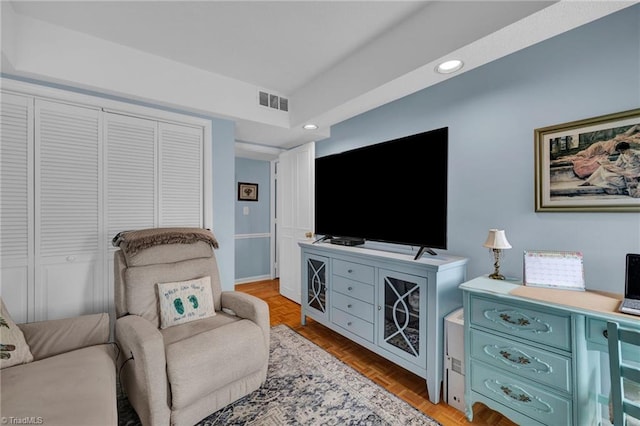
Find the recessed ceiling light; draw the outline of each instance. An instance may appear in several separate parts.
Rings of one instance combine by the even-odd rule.
[[[314,130],[318,129],[318,126],[314,124],[310,123],[309,124],[305,124],[303,127],[303,129],[308,130]]]
[[[444,74],[452,73],[461,69],[464,65],[462,61],[457,59],[455,60],[449,60],[442,63],[437,66],[435,70],[439,73]]]

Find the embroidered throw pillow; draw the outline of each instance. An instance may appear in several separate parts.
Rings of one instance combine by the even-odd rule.
[[[0,369],[15,365],[27,363],[33,361],[33,357],[29,347],[24,337],[23,333],[10,316],[2,299],[0,297]]]
[[[208,276],[200,278],[181,282],[157,283],[160,308],[161,329],[188,322],[213,316],[215,315],[213,297],[211,287],[211,278]]]

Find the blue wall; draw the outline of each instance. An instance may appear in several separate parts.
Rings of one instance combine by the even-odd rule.
[[[236,158],[235,171],[236,193],[238,182],[258,183],[258,201],[238,201],[236,194],[235,213],[235,276],[236,282],[245,282],[266,279],[271,277],[270,253],[271,233],[270,212],[270,162],[250,159]],[[246,208],[248,214],[244,214]]]
[[[233,201],[235,197],[235,189],[233,184],[235,149],[235,125],[233,121],[212,118],[212,175],[213,185],[212,190],[213,214],[213,231],[219,243],[219,248],[216,252],[216,259],[218,264],[222,289],[226,291],[234,290],[235,278],[235,272],[233,266],[235,262],[235,241],[234,237],[235,217],[233,211]]]
[[[508,276],[522,278],[522,250],[578,250],[584,253],[586,287],[622,293],[624,288],[624,259],[627,252],[640,253],[640,215],[636,213],[534,213],[534,129],[640,107],[640,6],[636,5],[567,33],[558,36],[331,127],[331,138],[316,143],[316,153],[318,157],[352,148],[445,126],[449,127],[449,163],[448,248],[444,253],[469,257],[468,278],[492,272],[492,258],[482,246],[490,227],[504,229],[513,249],[507,251],[500,270]],[[412,202],[400,208],[422,208],[420,203]],[[429,167],[425,162],[424,184],[429,182]],[[429,226],[425,210],[425,221],[415,226]]]

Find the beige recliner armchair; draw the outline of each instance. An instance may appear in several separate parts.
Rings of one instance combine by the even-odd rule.
[[[217,410],[259,388],[267,378],[270,331],[268,304],[256,297],[240,292],[222,291],[213,248],[218,246],[211,231],[198,228],[157,228],[119,233],[112,242],[120,249],[114,253],[116,322],[115,337],[122,350],[120,382],[143,425],[193,425]]]

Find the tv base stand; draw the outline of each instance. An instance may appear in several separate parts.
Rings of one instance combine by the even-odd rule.
[[[462,306],[462,293],[458,286],[465,280],[467,259],[453,256],[437,256],[415,260],[410,254],[322,243],[301,242],[300,246],[302,250],[302,289],[301,322],[304,326],[308,317],[425,379],[430,401],[435,404],[439,403],[443,373],[443,341],[444,317],[454,310]]]
[[[422,246],[419,250],[414,258],[414,260],[417,260],[422,257],[425,251],[426,252],[433,256],[437,256],[437,253],[433,250],[428,247],[426,247]]]

